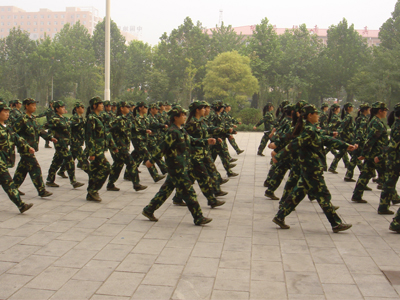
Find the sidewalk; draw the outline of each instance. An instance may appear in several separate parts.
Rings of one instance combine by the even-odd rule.
[[[263,183],[269,170],[270,150],[264,150],[265,158],[255,155],[263,133],[240,133],[236,136],[237,144],[246,151],[238,157],[229,145],[232,157],[238,158],[236,172],[241,174],[221,187],[230,193],[221,199],[228,201],[223,207],[210,209],[196,182],[195,188],[205,216],[213,218],[211,223],[203,227],[194,226],[192,218],[187,208],[173,206],[171,198],[154,214],[160,221],[154,224],[141,215],[142,209],[156,193],[163,182],[153,183],[145,166],[141,166],[141,183],[150,187],[146,190],[135,193],[131,183],[120,178],[116,184],[121,192],[107,192],[105,186],[100,192],[102,203],[86,202],[87,175],[81,170],[77,169],[77,181],[85,182],[85,186],[74,190],[67,179],[56,178],[59,188],[47,188],[55,195],[43,199],[38,196],[28,176],[20,190],[26,193],[22,200],[34,203],[34,207],[22,215],[2,190],[0,205],[0,299],[93,299],[97,300],[142,299],[305,299],[400,299],[400,235],[387,230],[392,217],[377,214],[380,192],[374,183],[369,184],[374,190],[363,195],[369,204],[350,203],[354,183],[343,182],[345,169],[340,161],[337,175],[326,172],[325,178],[334,204],[340,206],[338,212],[345,222],[353,224],[352,229],[334,235],[319,205],[306,198],[286,220],[292,229],[282,231],[271,221],[277,211],[278,201],[265,199]],[[37,155],[45,179],[55,149],[45,149],[43,142]],[[218,168],[222,175],[226,176],[218,158]],[[275,194],[281,196],[284,183]],[[328,164],[333,159],[329,153]]]

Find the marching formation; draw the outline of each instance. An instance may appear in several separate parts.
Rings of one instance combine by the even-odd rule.
[[[52,101],[46,111],[35,117],[36,101],[29,97],[23,101],[13,100],[8,104],[0,98],[0,182],[9,197],[22,214],[34,205],[25,203],[20,198],[25,194],[18,189],[24,181],[28,172],[40,198],[53,195],[47,188],[57,188],[56,175],[69,179],[73,188],[83,187],[84,183],[78,182],[75,177],[75,160],[79,161],[76,166],[88,174],[88,183],[86,200],[100,202],[99,191],[107,181],[106,190],[117,193],[120,189],[115,185],[125,164],[124,179],[131,181],[135,191],[145,190],[147,186],[141,185],[138,168],[141,163],[145,163],[154,182],[166,179],[159,191],[141,213],[151,221],[159,221],[153,214],[175,190],[173,204],[181,206],[187,206],[193,217],[195,225],[206,224],[213,220],[203,216],[193,185],[196,180],[210,207],[215,208],[226,203],[216,198],[226,195],[220,186],[230,180],[222,178],[214,163],[218,155],[229,177],[239,176],[231,170],[236,166],[233,162],[237,160],[229,155],[227,140],[239,155],[242,151],[236,143],[233,134],[237,133],[234,128],[240,123],[229,115],[230,105],[218,100],[211,105],[205,101],[195,101],[189,105],[189,112],[178,105],[160,102],[149,104],[142,102],[117,102],[103,101],[99,96],[89,100],[89,107],[85,110],[84,104],[78,100],[74,105],[71,118],[66,117],[66,104],[62,101]],[[55,150],[45,183],[40,166],[35,156],[35,152],[39,151],[39,136],[46,140],[45,148],[51,148],[49,141],[53,142]],[[7,169],[15,165],[15,146],[20,154],[20,160],[13,179]],[[104,153],[109,150],[113,160],[112,166],[108,161]],[[45,125],[41,126],[37,119],[46,117]]]
[[[377,188],[382,190],[377,214],[386,215],[391,215],[395,213],[389,209],[391,205],[400,204],[400,198],[396,191],[396,186],[400,173],[400,104],[396,105],[391,113],[387,116],[388,109],[383,102],[376,102],[371,105],[367,104],[360,105],[355,121],[351,114],[355,107],[350,103],[346,103],[342,108],[336,103],[330,106],[325,103],[319,109],[303,100],[293,104],[283,101],[276,112],[276,119],[272,113],[274,108],[271,102],[264,107],[264,117],[255,125],[254,129],[264,123],[265,131],[257,154],[263,156],[263,151],[270,140],[268,147],[272,150],[272,164],[264,184],[267,189],[264,196],[272,200],[279,200],[279,210],[272,221],[284,230],[291,227],[285,223],[285,219],[307,195],[311,201],[317,200],[331,225],[334,233],[349,229],[353,225],[343,223],[336,211],[340,208],[332,204],[331,195],[326,185],[323,174],[325,170],[338,175],[336,168],[341,159],[347,169],[344,179],[347,182],[356,182],[351,201],[355,203],[368,203],[362,198],[364,191],[373,190],[366,185],[371,179],[378,184]],[[390,224],[390,230],[400,233],[400,208]],[[282,197],[278,198],[274,193],[281,183],[288,170],[290,171]],[[326,162],[326,155],[329,151],[334,155],[334,159],[328,169]],[[358,180],[353,179],[355,166],[361,171]],[[389,139],[387,126],[382,122],[386,118],[391,131]],[[377,171],[378,177],[374,178]]]

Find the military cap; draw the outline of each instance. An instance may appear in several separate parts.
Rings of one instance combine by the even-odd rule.
[[[335,108],[340,108],[340,106],[336,103],[335,103],[331,105],[331,108],[337,109]]]
[[[291,103],[287,100],[283,100],[279,106],[283,108],[289,104]]]
[[[116,101],[112,101],[112,106],[117,106],[117,102]]]
[[[3,110],[10,110],[10,108],[7,104],[6,102],[2,101],[0,101],[0,109]]]
[[[158,106],[157,103],[153,103],[149,104],[149,106],[150,109],[157,108],[158,110]]]
[[[292,104],[290,103],[285,106],[283,108],[284,111],[291,111],[296,109],[296,108],[295,104]]]
[[[343,108],[344,107],[345,108],[354,107],[354,105],[353,104],[348,102],[349,103],[344,104]]]
[[[224,107],[224,104],[222,100],[217,100],[213,102],[213,106],[216,107]]]
[[[27,98],[23,100],[23,105],[27,105],[35,103],[37,103],[39,102],[32,98]]]
[[[378,101],[376,103],[375,101],[372,105],[372,108],[379,109],[381,109],[388,110],[385,103]]]
[[[322,109],[326,107],[328,107],[330,106],[326,103],[322,103],[321,108]]]
[[[266,106],[273,106],[273,103],[272,102],[268,102],[267,101]]]
[[[156,102],[156,103],[158,107],[163,106],[164,106],[164,103],[161,101],[160,101]]]
[[[49,103],[49,104],[53,104],[55,101],[54,100],[50,100]]]
[[[144,101],[140,101],[136,103],[136,107],[140,107],[143,106],[147,108],[148,107],[147,103],[144,102]]]
[[[60,100],[57,101],[56,100],[53,104],[53,107],[56,108],[62,107],[66,105],[65,104],[64,101]]]
[[[365,104],[361,104],[359,107],[360,111],[362,109],[367,109],[372,107],[367,103],[363,103]]]
[[[189,106],[189,111],[191,111],[191,112],[201,107],[202,106],[203,106],[202,102],[197,100],[193,101]]]
[[[14,102],[14,104],[22,104],[22,103],[19,99],[15,99]]]
[[[129,102],[127,101],[120,101],[117,105],[118,108],[125,107],[126,107],[130,108],[131,106]]]
[[[136,105],[137,104],[133,101],[129,101],[130,108],[131,107],[135,107]]]
[[[295,105],[295,109],[299,112],[300,112],[301,108],[307,105],[308,103],[308,102],[304,100],[302,100],[298,101]]]
[[[16,100],[9,100],[9,104],[10,106],[14,105],[14,101]]]
[[[103,103],[103,101],[99,96],[95,96],[97,97],[92,97],[94,98],[90,99],[89,103],[91,107],[92,106],[98,104]]]
[[[230,103],[225,103],[225,107],[231,107]]]
[[[168,112],[169,117],[178,116],[182,113],[187,114],[187,110],[183,108],[179,105],[176,105],[169,111]]]
[[[305,115],[316,113],[318,113],[318,110],[316,106],[312,104],[308,104],[303,107],[302,106],[301,113]]]
[[[165,101],[164,104],[164,106],[168,106],[171,105],[171,103],[170,105],[168,101]]]
[[[110,100],[106,100],[104,101],[103,102],[104,106],[110,106],[111,105],[111,101]]]
[[[84,107],[84,104],[80,101],[76,101],[74,104],[74,108]]]
[[[206,107],[210,107],[210,105],[207,101],[203,100],[202,102],[201,100],[202,105]]]

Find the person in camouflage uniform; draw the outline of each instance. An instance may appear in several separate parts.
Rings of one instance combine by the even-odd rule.
[[[203,140],[192,139],[182,127],[186,120],[186,112],[181,106],[176,106],[169,111],[171,125],[168,129],[165,140],[161,143],[159,151],[152,159],[146,162],[146,167],[151,167],[154,163],[154,159],[160,158],[164,155],[166,159],[166,163],[168,168],[168,175],[166,180],[159,191],[141,213],[151,221],[159,221],[154,215],[155,210],[159,208],[166,200],[175,188],[177,193],[185,202],[193,217],[195,225],[201,225],[209,223],[212,219],[204,217],[195,192],[192,185],[192,182],[189,176],[190,150],[190,146],[202,145],[215,143],[215,139]]]
[[[323,148],[324,144],[341,149],[347,149],[352,152],[356,147],[335,139],[331,137],[322,135],[316,125],[318,122],[318,109],[313,105],[308,105],[302,108],[302,113],[297,122],[293,135],[296,138],[290,142],[284,149],[274,156],[274,162],[291,158],[290,153],[297,152],[301,162],[301,177],[296,186],[287,198],[283,202],[273,220],[273,222],[283,229],[290,229],[289,225],[285,224],[285,217],[289,215],[304,198],[307,193],[312,190],[318,202],[325,214],[332,227],[334,233],[348,229],[353,225],[349,224],[344,224],[336,212],[331,202],[331,196],[324,180],[323,173],[325,166],[322,162],[325,158]]]
[[[263,118],[252,128],[255,130],[262,124],[264,124],[264,134],[261,140],[258,150],[257,155],[264,156],[263,152],[269,140],[272,136],[273,134],[274,122],[274,118],[272,112],[274,108],[272,103],[268,102],[264,107],[263,110]]]
[[[222,113],[222,115],[225,119],[227,124],[232,127],[235,128],[242,123],[238,121],[228,114],[231,110],[232,108],[230,104],[228,103],[226,104],[225,105],[225,109]],[[232,136],[231,135],[228,139],[229,142],[234,149],[238,155],[244,152],[244,150],[241,150],[237,144],[234,137]],[[229,161],[232,162],[232,161],[233,160]]]
[[[385,170],[385,160],[386,158],[384,149],[388,144],[388,135],[386,126],[381,119],[385,118],[387,114],[387,106],[382,102],[378,101],[372,104],[370,119],[367,129],[367,137],[366,142],[361,152],[359,159],[364,160],[363,167],[353,192],[352,201],[359,203],[367,203],[367,201],[362,198],[365,188],[372,177],[376,168],[380,177],[383,177]]]
[[[337,129],[338,134],[337,138],[350,144],[354,141],[354,133],[355,127],[353,119],[351,115],[352,111],[353,111],[354,107],[351,103],[346,103],[343,108],[341,117],[342,121],[341,122]],[[346,156],[347,156],[347,150],[343,149],[345,150],[338,151],[335,156],[329,168],[329,172],[335,171],[340,160]],[[349,164],[347,161],[346,168]]]
[[[264,183],[264,186],[268,188],[265,192],[264,196],[269,198],[273,200],[280,200],[274,193],[281,183],[286,173],[291,167],[291,161],[283,161],[272,165],[269,171],[267,178]],[[292,114],[295,113],[295,104],[287,104],[282,110],[282,114],[280,122],[277,130],[275,134],[271,139],[271,143],[268,148],[274,149],[276,148],[275,141],[278,145],[280,143],[280,139],[284,139],[287,134],[292,131]]]
[[[391,200],[393,204],[400,203],[399,197],[396,191],[396,185],[399,178],[400,172],[400,147],[399,149],[400,141],[400,103],[394,106],[394,109],[388,117],[388,125],[391,127],[390,138],[388,146],[385,150],[387,158],[387,161],[385,173],[385,179],[380,197],[380,201],[378,209],[378,214],[394,214],[394,212],[389,209]]]
[[[27,142],[36,152],[39,151],[39,136],[46,140],[50,140],[56,143],[58,141],[49,133],[48,133],[41,128],[33,114],[36,110],[36,101],[30,97],[22,101],[25,108],[25,113],[15,121],[13,127],[15,132]],[[41,168],[36,158],[34,153],[32,154],[24,151],[20,153],[20,160],[14,175],[13,180],[16,188],[18,189],[24,181],[28,172],[34,185],[38,192],[39,196],[44,197],[52,196],[52,193],[46,191],[42,176]]]
[[[99,97],[93,97],[89,102],[89,106],[86,113],[86,120],[87,118],[85,133],[85,141],[89,157],[90,164],[89,167],[89,182],[87,190],[88,192],[86,200],[100,202],[101,200],[98,192],[104,184],[111,170],[110,164],[109,163],[105,156],[105,152],[108,148],[112,149],[114,153],[118,153],[118,149],[110,133],[106,128],[100,115],[104,109],[103,100]]]
[[[136,163],[136,169],[143,161],[147,161],[151,158],[151,154],[148,148],[148,135],[153,132],[147,128],[149,128],[149,122],[146,116],[148,108],[146,102],[138,102],[135,108],[134,113],[135,116],[132,125],[132,131],[131,140],[134,150],[131,154],[133,158]],[[157,170],[153,165],[151,168],[147,168],[154,182],[157,182],[165,178],[165,175],[159,175]]]
[[[200,145],[192,146],[190,150],[190,157],[191,163],[189,169],[189,176],[191,177],[193,184],[196,179],[203,194],[208,201],[208,205],[212,207],[212,208],[223,205],[225,202],[216,199],[214,193],[214,183],[204,164],[208,145]],[[194,138],[202,140],[208,140],[209,137],[207,125],[204,123],[203,118],[205,114],[205,104],[199,101],[193,101],[189,107],[190,113],[184,128],[191,138]],[[184,202],[176,195],[173,200],[173,204],[182,205]]]
[[[347,167],[346,175],[345,176],[344,181],[349,182],[356,182],[353,178],[354,172],[355,167],[357,166],[361,172],[362,166],[362,161],[358,159],[360,155],[361,150],[365,144],[366,138],[367,132],[366,134],[370,110],[370,106],[371,105],[367,104],[360,105],[358,115],[355,122],[355,131],[354,144],[356,144],[360,147],[351,153],[351,158],[349,163]]]
[[[47,110],[41,114],[40,114],[36,117],[39,118],[46,117],[46,123],[44,127],[45,129],[47,128],[47,124],[49,124],[50,120],[54,117],[55,113],[53,107],[53,105],[54,101],[52,100],[49,101],[49,106]],[[49,143],[46,139],[45,148],[52,148]]]
[[[23,112],[21,111],[22,103],[20,100],[16,99],[17,100],[12,100],[13,106],[12,110],[10,112],[10,116],[8,121],[10,124],[14,124],[15,121],[23,115]]]
[[[71,152],[69,148],[71,141],[71,132],[70,123],[68,119],[62,115],[66,114],[65,103],[60,100],[54,103],[53,106],[56,114],[50,121],[48,125],[49,129],[53,136],[57,139],[57,143],[55,145],[55,151],[52,162],[49,169],[47,179],[46,185],[50,187],[59,187],[59,185],[55,183],[55,179],[56,173],[63,163],[64,161],[66,168],[70,181],[71,185],[76,188],[83,186],[84,184],[76,181],[75,174],[75,167]]]
[[[319,120],[319,127],[322,129],[320,130],[325,130],[327,127],[328,112],[329,106],[327,103],[323,103],[321,106],[321,110]]]
[[[72,113],[72,117],[70,118],[71,134],[71,143],[70,148],[73,160],[78,159],[78,167],[88,174],[89,170],[89,163],[87,157],[82,148],[84,144],[85,138],[85,125],[86,121],[84,115],[84,104],[79,100],[74,103],[74,107]],[[64,162],[62,166],[57,175],[58,175],[64,178],[68,178],[64,173],[66,169],[66,165]]]
[[[128,119],[127,116],[130,110],[129,102],[123,101],[118,104],[117,116],[116,119],[112,122],[110,131],[114,141],[118,149],[118,153],[112,153],[113,161],[107,187],[107,191],[119,191],[120,189],[115,186],[115,183],[118,179],[124,165],[126,165],[126,170],[133,183],[133,188],[137,191],[146,189],[147,187],[140,184],[135,163],[130,153],[131,129],[131,123]]]
[[[33,206],[33,203],[27,204],[22,201],[18,190],[15,186],[8,169],[13,167],[15,163],[15,146],[17,146],[20,153],[27,152],[34,155],[35,150],[22,138],[19,135],[12,131],[11,126],[6,125],[10,113],[10,109],[4,101],[0,101],[0,183],[11,201],[16,205],[21,213],[25,212]]]

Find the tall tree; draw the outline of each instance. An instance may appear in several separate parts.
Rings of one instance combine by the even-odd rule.
[[[211,39],[210,43],[212,56],[211,59],[212,59],[219,54],[225,52],[237,50],[239,52],[244,45],[244,38],[241,33],[238,35],[231,25],[225,26],[223,21],[220,27],[217,26],[213,29],[211,29]]]
[[[111,92],[111,97],[117,97],[122,92],[124,88],[125,64],[126,60],[125,53],[127,48],[125,44],[126,41],[124,35],[123,37],[115,22],[111,20],[110,29],[110,40],[111,46],[110,63],[111,67],[110,71],[111,75],[111,84],[110,88]],[[104,20],[96,25],[95,30],[93,34],[93,46],[97,62],[100,66],[104,68],[105,62],[105,20]]]
[[[124,84],[129,88],[133,88],[144,91],[148,89],[148,79],[149,73],[151,69],[152,63],[152,49],[150,45],[141,41],[133,41],[129,43],[126,51],[125,76],[126,83]]]

